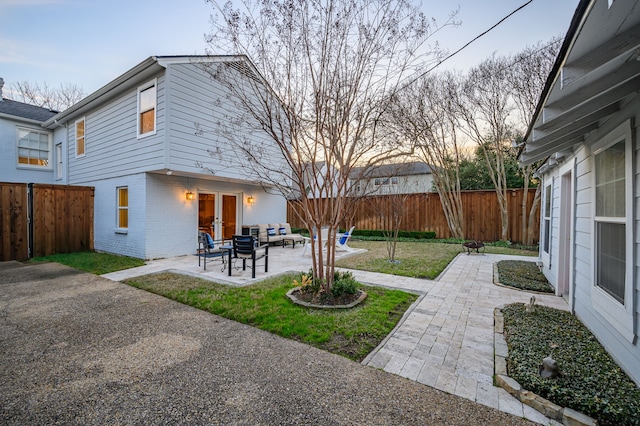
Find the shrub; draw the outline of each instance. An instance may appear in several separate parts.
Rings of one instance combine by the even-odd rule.
[[[350,272],[336,272],[334,275],[334,280],[333,285],[331,290],[334,297],[339,297],[344,294],[354,294],[359,290],[360,284],[358,283]]]
[[[435,239],[437,234],[433,231],[399,231],[398,236],[400,238],[425,239]],[[381,230],[363,230],[355,229],[352,236],[375,237],[385,238],[385,231]]]
[[[512,304],[503,308],[505,337],[509,349],[508,366],[508,374],[523,387],[561,406],[568,407],[586,414],[596,419],[599,425],[640,425],[640,390],[612,359],[588,329],[575,317],[568,312],[537,305],[533,313],[526,313],[524,304]],[[555,379],[544,379],[539,376],[539,366],[543,358],[551,354],[557,362],[562,376]]]

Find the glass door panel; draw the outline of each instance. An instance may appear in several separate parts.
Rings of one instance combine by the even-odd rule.
[[[231,239],[234,234],[236,234],[237,224],[237,195],[222,195],[222,229],[223,239]]]
[[[207,232],[215,239],[216,202],[215,204],[216,194],[198,193],[198,229],[203,232]]]

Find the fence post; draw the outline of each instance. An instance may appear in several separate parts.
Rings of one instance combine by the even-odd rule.
[[[27,188],[27,224],[28,256],[29,259],[33,258],[33,252],[34,242],[33,233],[34,229],[33,220],[33,183],[28,183]]]

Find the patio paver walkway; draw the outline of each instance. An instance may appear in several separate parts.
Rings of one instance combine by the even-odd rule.
[[[354,274],[360,282],[421,292],[421,296],[394,331],[362,363],[471,400],[543,424],[559,424],[519,401],[501,388],[493,386],[494,362],[494,340],[493,313],[495,308],[505,304],[530,301],[531,293],[493,285],[493,264],[504,259],[533,261],[530,257],[491,255],[473,255],[460,254],[436,281],[396,277],[390,280],[388,275],[354,270]],[[536,304],[567,310],[568,306],[562,297],[536,294]]]

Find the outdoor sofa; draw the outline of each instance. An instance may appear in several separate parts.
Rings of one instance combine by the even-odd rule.
[[[305,243],[306,238],[299,234],[293,234],[289,223],[270,223],[268,224],[258,224],[258,232],[259,244],[280,244],[284,245],[289,242],[292,242],[295,249],[295,243]]]

